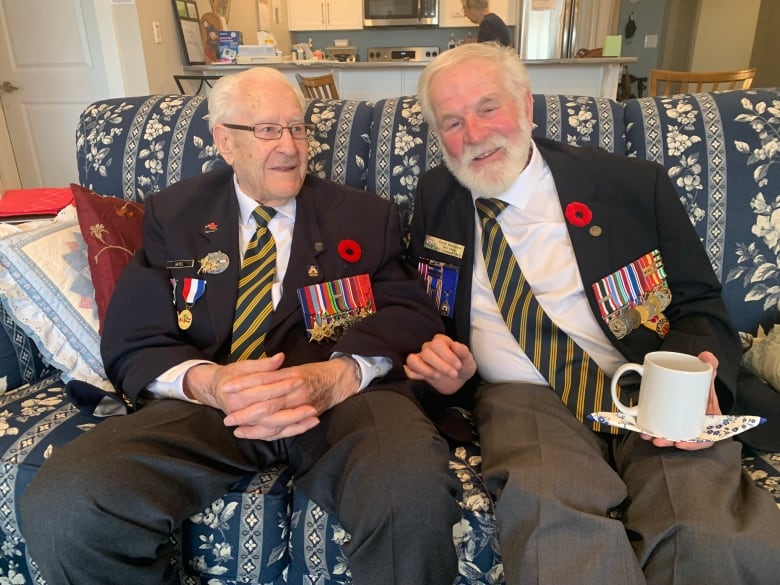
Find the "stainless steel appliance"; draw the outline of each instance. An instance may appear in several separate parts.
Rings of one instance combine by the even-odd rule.
[[[356,47],[352,46],[333,46],[325,48],[325,54],[326,58],[336,60],[342,62],[356,62],[358,59],[358,52]]]
[[[403,27],[438,26],[438,0],[364,0],[364,6],[363,23],[364,27]]]
[[[434,46],[428,47],[376,47],[368,49],[368,62],[392,62],[396,61],[401,62],[409,61],[418,62],[425,62],[430,61],[439,54],[439,47]]]
[[[525,60],[573,58],[578,50],[602,47],[604,42],[612,3],[601,0],[547,0],[543,2],[536,2],[532,0],[523,0],[521,10],[520,56]]]

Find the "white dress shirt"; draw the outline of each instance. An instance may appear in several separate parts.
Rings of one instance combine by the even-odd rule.
[[[626,360],[612,345],[600,327],[590,308],[581,279],[554,181],[549,168],[532,142],[532,155],[528,165],[501,199],[510,205],[498,216],[498,221],[513,253],[538,302],[550,318],[576,342],[610,376]],[[479,367],[480,377],[489,382],[520,381],[547,385],[547,381],[523,351],[509,330],[497,305],[490,283],[481,247],[482,223],[475,212],[475,258],[473,273],[471,316],[471,348]]]

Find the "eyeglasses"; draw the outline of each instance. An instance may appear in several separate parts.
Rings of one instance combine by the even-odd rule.
[[[296,123],[289,126],[283,126],[279,124],[271,123],[260,123],[252,126],[227,123],[221,125],[231,129],[251,131],[256,138],[263,140],[279,140],[282,136],[283,130],[288,129],[293,139],[300,140],[306,140],[313,134],[314,128],[314,124],[304,123]]]

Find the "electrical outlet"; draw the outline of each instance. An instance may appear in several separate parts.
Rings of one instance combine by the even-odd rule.
[[[648,49],[649,48],[657,48],[658,40],[658,35],[654,34],[649,34],[644,36],[644,48]]]
[[[153,21],[153,26],[154,42],[157,44],[162,44],[163,40],[162,39],[161,29],[161,25],[159,21]]]

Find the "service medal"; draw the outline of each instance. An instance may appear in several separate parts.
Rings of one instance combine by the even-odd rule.
[[[192,322],[192,314],[190,310],[186,308],[178,312],[178,325],[181,330],[187,330],[191,326]]]
[[[616,315],[609,319],[608,325],[611,332],[614,334],[616,338],[620,339],[626,335],[628,329],[625,322],[618,316]]]

